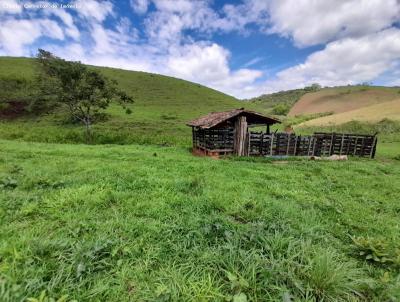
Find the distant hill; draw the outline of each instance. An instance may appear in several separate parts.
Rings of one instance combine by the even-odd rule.
[[[390,101],[400,97],[399,88],[368,86],[347,86],[341,87],[325,88],[315,92],[305,94],[294,104],[288,114],[290,116],[310,114],[325,113],[329,112],[334,113],[340,113],[360,109],[365,107]]]
[[[282,91],[270,94],[264,94],[258,97],[256,97],[246,100],[247,101],[261,104],[263,107],[267,108],[271,108],[278,104],[283,103],[287,103],[288,105],[292,105],[298,100],[305,94],[309,91],[302,89],[294,89],[296,90],[292,90]]]
[[[249,103],[254,104],[258,107],[278,115],[286,115],[294,104],[304,95],[310,92],[315,91],[318,87],[311,86],[302,89],[298,89],[283,91],[278,92],[270,94],[264,94],[258,97],[253,98],[245,100]]]
[[[400,97],[397,99],[392,101],[388,101],[364,107],[357,109],[339,113],[310,120],[300,124],[297,126],[325,126],[338,125],[354,121],[366,122],[375,123],[385,119],[389,119],[395,121],[400,121]]]

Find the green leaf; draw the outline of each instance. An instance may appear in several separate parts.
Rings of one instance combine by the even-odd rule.
[[[237,281],[238,278],[237,277],[235,274],[228,272],[226,272],[226,273],[228,280],[232,282]]]
[[[233,302],[247,302],[247,297],[245,293],[240,293],[233,296]]]
[[[244,288],[248,288],[249,287],[249,283],[247,282],[248,281],[242,278],[241,279],[240,277],[239,282],[240,287]]]
[[[282,301],[285,302],[292,302],[292,298],[289,292],[286,291],[283,295],[282,297]]]

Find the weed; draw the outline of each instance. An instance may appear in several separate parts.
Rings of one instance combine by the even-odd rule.
[[[376,239],[367,237],[352,237],[353,242],[358,251],[359,255],[363,258],[368,261],[377,263],[381,264],[390,263],[397,263],[397,258],[400,253],[397,253],[391,249],[388,243],[383,240]]]
[[[9,176],[5,178],[0,180],[0,188],[7,189],[15,189],[18,185],[18,184],[17,180]]]

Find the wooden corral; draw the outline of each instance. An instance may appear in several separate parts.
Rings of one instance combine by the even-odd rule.
[[[215,157],[222,155],[234,154],[240,156],[318,156],[345,155],[374,158],[376,150],[377,140],[376,134],[372,135],[337,133],[326,133],[318,132],[311,135],[303,136],[284,132],[270,133],[270,125],[281,122],[274,118],[262,115],[242,108],[224,112],[216,112],[189,122],[188,125],[192,127],[193,149],[193,153],[197,155],[203,155]],[[248,126],[265,125],[267,126],[266,132],[258,132],[250,131]]]
[[[278,133],[268,134],[261,132],[249,132],[250,141],[249,154],[247,155],[258,156],[316,156],[347,155],[374,158],[376,150],[377,140],[377,135],[346,134],[342,133],[315,133],[312,135],[303,136],[292,133]]]

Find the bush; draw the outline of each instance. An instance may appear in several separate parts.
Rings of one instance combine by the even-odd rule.
[[[273,108],[272,113],[278,115],[287,115],[290,110],[290,106],[288,104],[284,103],[282,103],[275,105]]]

